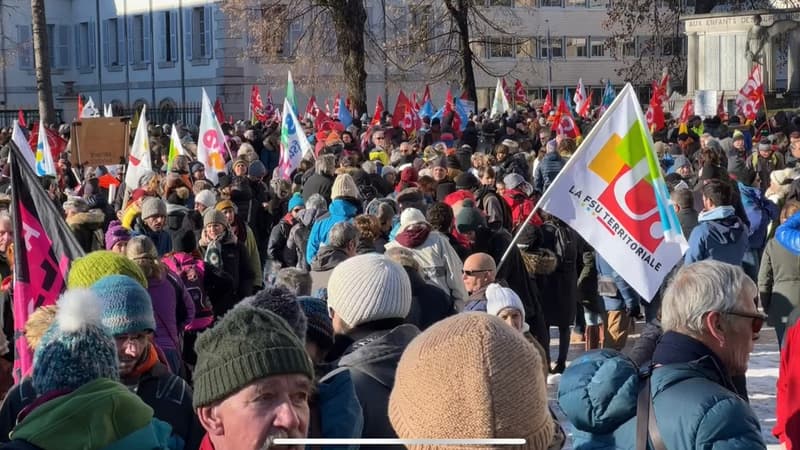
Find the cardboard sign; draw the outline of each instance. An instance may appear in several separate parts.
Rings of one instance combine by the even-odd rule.
[[[95,167],[99,165],[111,165],[124,163],[130,144],[130,117],[111,117],[109,118],[83,118],[72,123],[71,130],[70,150],[71,154],[70,158],[74,165],[85,164]]]

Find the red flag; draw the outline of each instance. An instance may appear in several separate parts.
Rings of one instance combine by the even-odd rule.
[[[523,85],[519,79],[516,79],[515,84],[515,103],[519,105],[527,105],[528,101],[527,97],[527,93]]]
[[[66,149],[68,142],[59,135],[56,130],[45,127],[46,137],[52,153],[54,161],[58,161],[59,157]],[[38,137],[40,126],[40,122],[34,123],[28,141],[31,149],[37,149]]]
[[[268,90],[266,102],[263,107],[264,112],[264,116],[268,118],[273,117],[280,117],[280,113],[279,109],[275,108],[271,95],[271,90]],[[280,123],[280,119],[278,119],[278,123]]]
[[[15,358],[13,375],[16,381],[30,374],[34,355],[25,337],[24,326],[31,312],[40,306],[54,305],[66,286],[67,275],[72,261],[84,255],[83,250],[58,210],[42,187],[37,177],[16,146],[11,146],[10,157],[10,168],[11,200],[14,250],[13,289],[13,313]]]
[[[401,126],[403,121],[404,121],[406,109],[408,104],[410,104],[409,100],[401,89],[398,94],[397,100],[393,111],[391,125],[394,127]]]
[[[727,121],[728,119],[728,115],[727,115],[725,106],[724,99],[725,92],[723,91],[718,102],[717,109],[717,116],[723,121]]]
[[[667,70],[665,69],[662,74],[662,78],[659,84],[655,84],[655,81],[653,86],[654,90],[654,96],[657,96],[658,103],[662,106],[668,102],[669,94],[668,95],[669,81],[669,75]]]
[[[681,111],[679,118],[679,124],[683,124],[688,123],[690,117],[694,115],[694,110],[693,99],[688,99],[684,105]]]
[[[414,109],[417,113],[419,112],[420,108],[421,107],[419,102],[418,101],[417,94],[415,91],[412,95],[412,99],[411,102]]]
[[[431,96],[429,87],[426,83],[425,89],[421,102],[423,104],[427,102],[427,101],[431,101]]]
[[[652,133],[658,131],[665,127],[665,119],[663,109],[658,90],[654,90],[653,95],[650,101],[648,109],[645,115],[648,127]]]
[[[314,94],[309,99],[305,111],[305,116],[309,118],[315,118],[319,109]]]
[[[502,87],[505,97],[509,104],[513,105],[514,103],[514,97],[512,94],[510,86],[507,83],[504,77],[500,80],[502,80]]]
[[[548,115],[551,110],[553,109],[553,105],[550,91],[548,91],[543,105],[542,108],[542,112],[543,114]]]
[[[452,118],[451,126],[454,131],[457,131],[461,129],[461,119],[460,115],[456,112],[454,100],[452,93],[448,88],[446,100],[444,107],[443,116],[446,117],[451,114]]]
[[[348,96],[345,100],[345,105],[348,111],[350,111],[351,114],[353,114],[353,111],[351,107],[351,101],[349,97]]]
[[[19,109],[18,112],[18,123],[21,128],[27,128],[27,126],[22,109]]]
[[[587,118],[589,115],[592,103],[593,96],[593,92],[591,89],[589,92],[588,98],[582,103],[579,111],[577,111],[578,115],[583,118]]]
[[[78,94],[78,98],[77,115],[78,118],[82,117],[83,105],[82,95],[80,94]],[[34,148],[36,147],[31,147]]]
[[[339,109],[340,95],[338,92],[334,100],[333,109],[333,117],[338,119],[339,115]]]
[[[219,98],[216,98],[213,108],[217,118],[218,122],[221,124],[225,122],[225,116],[221,102]]]
[[[251,97],[250,101],[251,115],[253,122],[266,122],[269,117],[265,110],[258,86],[254,84],[251,89]]]
[[[755,65],[752,70],[745,84],[740,90],[736,99],[737,113],[742,115],[748,120],[755,120],[758,111],[763,99],[763,70],[761,65]]]
[[[469,94],[468,94],[467,90],[463,90],[460,97],[461,100],[470,100]]]
[[[325,105],[325,114],[330,117],[331,115],[330,102],[330,98],[326,98]]]
[[[557,134],[561,134],[571,138],[576,138],[580,135],[580,131],[571,114],[569,108],[563,98],[559,100],[559,102],[555,120],[553,124],[553,130],[555,130]]]
[[[370,121],[370,126],[375,126],[379,125],[384,111],[384,107],[381,96],[379,95],[376,100],[376,104],[371,122]]]
[[[406,103],[402,121],[401,126],[406,132],[409,136],[416,131],[416,122],[415,118],[416,114],[414,113],[412,104],[407,99]]]

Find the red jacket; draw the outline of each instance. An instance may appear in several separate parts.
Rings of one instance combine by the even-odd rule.
[[[535,206],[534,201],[527,196],[521,190],[515,189],[506,189],[503,193],[503,198],[511,209],[514,229],[515,229],[528,217]],[[535,226],[541,226],[543,223],[537,212],[531,219],[530,223]]]
[[[206,434],[201,442],[200,446],[198,450],[215,450],[213,445],[207,432]]]
[[[787,450],[800,449],[800,359],[796,354],[792,360],[792,353],[800,351],[800,327],[793,325],[787,330],[781,351],[779,375],[777,383],[776,414],[777,422],[772,431]]]

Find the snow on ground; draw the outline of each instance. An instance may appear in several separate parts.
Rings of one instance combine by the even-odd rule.
[[[759,339],[755,344],[751,355],[747,377],[750,404],[760,421],[764,440],[768,445],[769,449],[779,449],[778,441],[772,436],[771,431],[776,422],[775,415],[776,383],[778,378],[780,354],[774,329],[765,327],[762,331]],[[570,425],[559,408],[557,401],[557,392],[560,375],[549,375],[548,380],[548,389],[550,405],[555,412],[568,436],[571,435]],[[556,328],[551,328],[551,344],[549,349],[554,360],[558,350],[558,333]],[[584,352],[584,343],[571,345],[567,361],[571,361]],[[639,334],[633,334],[629,339],[626,348],[637,338]],[[572,449],[571,442],[569,436],[565,449]],[[637,332],[641,329],[643,323],[637,323]]]

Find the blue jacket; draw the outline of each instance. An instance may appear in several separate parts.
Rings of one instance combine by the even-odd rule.
[[[741,200],[750,224],[749,231],[749,249],[760,250],[764,248],[766,243],[767,231],[768,226],[773,220],[777,219],[779,212],[777,205],[767,199],[759,188],[738,183],[739,190],[741,194]]]
[[[552,152],[545,155],[536,168],[534,179],[535,187],[539,192],[544,192],[553,181],[565,164],[565,162],[558,153]]]
[[[328,234],[335,224],[345,221],[351,221],[357,215],[359,210],[358,206],[346,200],[337,198],[332,201],[328,210],[329,215],[321,217],[315,221],[312,228],[308,239],[306,251],[306,259],[308,264],[310,264],[319,250],[320,246],[326,244],[328,240]]]
[[[606,311],[619,311],[623,310],[634,311],[639,311],[639,302],[641,298],[631,286],[609,265],[607,261],[598,254],[596,256],[596,265],[598,273],[598,277],[608,277],[612,278],[617,290],[617,296],[602,296],[605,306]]]
[[[775,238],[781,245],[795,255],[800,255],[800,214],[795,213],[776,229]]]
[[[346,369],[340,368],[329,373],[320,380],[317,387],[317,400],[319,405],[320,425],[320,438],[361,438],[364,424],[363,411],[355,390],[350,371]],[[343,447],[332,446],[328,447],[322,446],[323,450],[343,449]],[[349,446],[344,449],[357,449],[359,446]]]
[[[654,369],[651,378],[651,392],[657,425],[666,447],[670,450],[712,449],[717,450],[754,450],[766,448],[761,436],[759,421],[748,404],[728,388],[716,358],[706,355],[696,360],[665,365]],[[600,449],[635,450],[637,396],[642,383],[637,366],[628,358],[612,350],[600,350],[582,355],[567,368],[560,381],[558,396],[560,405],[574,429],[573,442],[575,450]]]
[[[740,266],[745,253],[749,247],[748,227],[735,214],[733,206],[721,206],[700,214],[698,218],[698,224],[691,233],[688,243],[689,249],[684,256],[684,263],[688,265],[694,262],[709,259]]]

